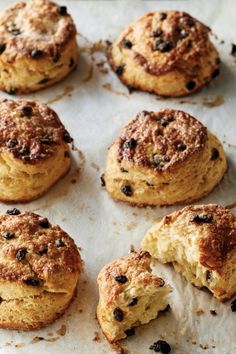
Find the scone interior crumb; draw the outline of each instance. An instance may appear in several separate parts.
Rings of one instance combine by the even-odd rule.
[[[165,309],[168,305],[167,295],[171,290],[170,286],[166,285],[164,280],[152,274],[150,266],[150,255],[146,252],[139,252],[141,253],[132,252],[130,256],[119,259],[112,262],[101,271],[98,280],[100,291],[100,298],[97,313],[98,320],[106,337],[112,342],[116,341],[130,335],[134,334],[134,327],[147,323],[156,318],[159,312]],[[122,275],[126,280],[121,283],[115,279]],[[104,276],[111,281],[110,285],[105,283],[101,286],[102,282],[106,281]],[[108,285],[110,289],[103,289]],[[104,295],[101,293],[105,291]]]

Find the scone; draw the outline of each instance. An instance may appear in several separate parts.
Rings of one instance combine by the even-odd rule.
[[[166,285],[164,280],[152,274],[150,266],[151,258],[147,252],[131,252],[128,256],[114,260],[105,266],[100,272],[98,276],[99,297],[99,301],[97,309],[97,318],[104,334],[111,343],[136,333],[134,327],[147,323],[156,318],[159,312],[165,310],[168,305],[167,295],[171,290],[170,286]]]
[[[210,40],[209,35],[210,29],[206,26],[185,12],[171,11],[157,11],[146,14],[128,26],[114,43],[110,47],[108,51],[108,57],[111,67],[119,77],[121,81],[131,89],[137,89],[154,93],[159,95],[176,97],[190,94],[198,90],[208,83],[210,80],[219,74],[219,67],[220,61],[217,50]]]
[[[63,176],[67,173],[71,164],[71,157],[68,143],[72,142],[72,139],[54,111],[45,105],[34,101],[24,100],[14,100],[2,99],[0,102],[0,200],[4,202],[26,202],[38,198],[43,194]]]
[[[106,169],[103,179],[107,190],[112,197],[138,206],[153,205],[170,205],[178,203],[187,203],[199,199],[209,193],[221,180],[227,169],[227,163],[223,147],[219,141],[202,123],[183,111],[168,109],[163,109],[158,112],[150,112],[144,111],[140,113],[128,124],[124,127],[120,135],[109,149]]]
[[[1,239],[0,246],[0,292],[1,296],[0,327],[2,328],[24,330],[37,329],[49,324],[63,314],[73,299],[81,270],[81,259],[74,241],[58,226],[52,226],[47,219],[31,212],[21,212],[15,208],[0,216],[0,235]]]
[[[236,292],[236,217],[229,210],[217,205],[211,204],[207,205],[188,206],[181,210],[173,213],[165,217],[148,231],[142,242],[142,249],[149,252],[155,258],[162,263],[172,263],[176,271],[184,275],[188,281],[199,287],[207,287],[219,301],[224,301],[231,298]]]
[[[27,2],[20,2],[11,6],[4,11],[0,13],[0,89],[12,94],[15,93],[26,93],[36,91],[51,85],[63,79],[68,73],[74,69],[77,64],[78,58],[78,47],[76,41],[76,28],[71,17],[67,12],[66,6],[60,6],[48,0],[31,0]]]

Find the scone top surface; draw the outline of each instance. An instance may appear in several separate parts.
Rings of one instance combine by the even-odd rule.
[[[53,2],[46,0],[32,0],[27,2],[20,2],[11,6],[6,10],[0,14],[0,48],[3,56],[6,57],[8,62],[13,61],[21,56],[27,56],[36,59],[48,57],[52,58],[55,62],[59,60],[58,54],[62,51],[70,39],[74,37],[76,33],[76,29],[71,17],[67,12],[65,7],[61,7]]]
[[[33,291],[48,291],[54,293],[72,293],[78,279],[81,269],[81,260],[76,246],[73,240],[58,226],[52,226],[47,219],[31,212],[24,212],[20,213],[16,208],[0,216],[0,271],[1,285],[4,281],[17,283],[26,289],[31,287]],[[11,293],[10,297],[17,297],[16,292],[14,296]]]
[[[146,14],[129,25],[112,45],[109,51],[109,58],[112,68],[119,76],[122,82],[132,88],[143,90],[166,96],[182,96],[195,91],[219,74],[219,65],[220,63],[217,51],[209,39],[209,35],[210,29],[202,23],[185,12],[173,11],[157,11]]]
[[[31,164],[35,164],[39,161],[45,160],[56,154],[59,147],[64,146],[66,151],[68,150],[67,143],[72,142],[72,139],[59,119],[56,113],[46,105],[34,101],[24,100],[14,100],[2,99],[0,102],[0,148],[2,153],[11,153],[15,158],[20,160],[24,163]]]
[[[108,306],[112,306],[113,302],[118,300],[120,294],[124,293],[124,288],[130,285],[130,282],[132,282],[132,286],[143,286],[151,284],[156,287],[162,287],[165,283],[163,279],[158,277],[154,277],[151,271],[150,265],[151,257],[149,253],[141,251],[142,252],[131,252],[129,256],[124,257],[114,260],[105,266],[100,272],[98,276],[98,283],[101,287],[103,291],[103,300]],[[122,276],[126,278],[126,280],[122,282]]]
[[[153,173],[158,174],[170,171],[176,168],[184,161],[190,158],[195,154],[199,154],[204,148],[207,138],[207,129],[197,120],[188,114],[182,111],[168,109],[164,109],[158,112],[151,112],[143,111],[124,128],[119,138],[116,142],[118,153],[118,160],[121,164],[132,163],[136,165],[141,169],[150,169]]]
[[[179,223],[183,225],[186,223],[186,227],[189,228],[188,237],[195,237],[192,235],[197,235],[196,242],[199,250],[199,261],[201,265],[219,273],[224,272],[224,267],[226,263],[230,261],[231,256],[235,255],[236,247],[236,217],[227,209],[218,205],[213,204],[205,205],[188,206],[183,209],[163,218],[163,227],[167,227],[173,223]],[[197,234],[195,232],[197,228]]]

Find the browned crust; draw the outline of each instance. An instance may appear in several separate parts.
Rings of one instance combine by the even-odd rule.
[[[12,200],[0,198],[0,202],[7,204],[11,204],[26,203],[30,201],[33,201],[42,197],[47,194],[48,191],[54,186],[62,179],[67,175],[70,170],[71,166],[68,166],[68,169],[52,183],[47,189],[40,193],[35,196],[21,198],[16,200]]]
[[[186,82],[193,81],[198,77],[201,70],[203,58],[208,59],[210,41],[208,36],[211,29],[185,12],[171,11],[165,11],[163,12],[157,11],[146,14],[127,27],[117,41],[108,48],[107,58],[113,71],[117,70],[112,57],[112,50],[113,46],[118,46],[120,53],[126,55],[129,51],[129,56],[137,65],[142,67],[147,73],[157,77],[171,72],[181,73],[185,78]],[[169,95],[162,94],[167,97],[184,96],[194,93],[211,81],[213,72],[220,67],[217,61],[212,67],[210,75],[188,92],[174,92]],[[153,49],[154,42],[159,39],[171,42],[173,46],[171,50],[163,52]],[[121,73],[119,76],[120,81],[130,88],[130,81]],[[132,88],[139,90],[143,90],[143,86],[137,82],[132,82]],[[127,39],[132,43],[132,47],[127,49],[122,42]],[[164,20],[159,19],[163,13],[167,16]],[[152,93],[157,93],[153,90],[145,89],[145,91]],[[156,36],[153,34],[158,31],[162,31],[160,35]],[[180,31],[184,31],[187,35],[183,38]],[[123,64],[125,72],[125,58]]]
[[[119,163],[127,161],[137,166],[146,168],[157,174],[166,173],[174,170],[194,156],[200,155],[205,147],[207,139],[207,128],[193,117],[183,111],[170,109],[163,109],[158,112],[150,112],[144,111],[138,114],[129,124],[125,126],[120,136],[115,143],[117,147],[117,158]],[[136,145],[134,148],[127,148],[127,144],[131,139],[135,139]],[[185,146],[184,151],[177,151],[180,145]]]
[[[115,277],[119,275],[125,275],[129,281],[135,282],[135,278],[141,273],[145,272],[145,277],[144,277],[138,281],[144,286],[151,283],[156,287],[163,286],[163,279],[156,277],[152,276],[150,265],[151,261],[151,257],[149,253],[142,251],[137,252],[132,252],[127,256],[120,258],[114,260],[107,264],[100,272],[98,276],[98,284],[101,284],[103,289],[103,295],[106,299],[107,306],[110,306],[124,290],[124,285],[116,281]]]
[[[31,52],[34,50],[39,50],[43,51],[43,57],[52,57],[61,53],[67,44],[76,34],[76,28],[70,15],[61,15],[58,10],[59,6],[51,1],[45,0],[33,0],[26,3],[20,2],[11,6],[0,14],[0,42],[5,44],[6,48],[3,54],[5,60],[9,63],[14,61],[20,57],[24,56],[31,57]],[[21,31],[21,33],[17,35],[13,34],[16,29]]]
[[[67,274],[75,273],[79,273],[82,265],[79,253],[73,239],[58,226],[54,226],[42,227],[40,223],[45,220],[45,218],[31,212],[23,212],[18,215],[10,215],[6,214],[0,216],[0,235],[1,239],[0,250],[0,277],[2,280],[18,282],[25,284],[25,281],[30,278],[35,278],[39,280],[41,285],[49,279],[55,277],[57,278],[61,273],[64,278]],[[26,254],[22,261],[17,258],[17,252],[23,248],[27,250]],[[14,233],[14,238],[8,239],[2,236],[6,232]],[[41,253],[46,246],[47,251],[42,254]],[[58,247],[57,240],[59,240],[60,244]]]
[[[191,205],[186,207],[181,210],[167,216],[163,220],[163,225],[172,223],[179,218],[185,217],[186,223],[190,223],[195,225],[195,227],[201,229],[202,236],[198,239],[198,244],[200,255],[200,264],[209,269],[214,270],[221,274],[224,266],[229,260],[236,248],[236,217],[231,212],[231,211],[221,206],[213,204],[207,205]],[[192,217],[197,215],[205,215],[212,216],[213,220],[208,223],[202,223],[191,221]]]
[[[0,152],[6,152],[11,154],[16,159],[26,164],[35,164],[52,156],[57,152],[59,146],[64,145],[65,147],[65,151],[69,151],[66,142],[72,141],[68,133],[55,112],[52,109],[45,105],[35,101],[25,100],[14,100],[2,99],[0,102]],[[32,111],[29,117],[22,111],[25,107],[29,107]],[[11,146],[11,142],[15,140],[17,143],[13,146]],[[64,139],[66,134],[68,139]]]

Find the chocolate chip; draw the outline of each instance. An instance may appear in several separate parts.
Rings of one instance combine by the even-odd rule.
[[[214,310],[210,310],[211,315],[216,316],[217,316],[217,312]]]
[[[31,106],[25,106],[21,108],[21,112],[22,116],[29,117],[33,116],[32,115],[33,110]]]
[[[165,40],[158,38],[159,39],[155,39],[153,45],[153,49],[154,51],[167,52],[173,49],[173,42],[169,41],[170,40]]]
[[[159,121],[160,125],[164,127],[168,126],[169,122],[161,118]]]
[[[231,55],[235,56],[236,54],[236,45],[232,43]]]
[[[46,135],[41,139],[42,144],[49,145],[53,145],[55,143],[52,138]]]
[[[136,305],[138,303],[138,299],[139,298],[136,297],[132,298],[131,302],[128,304],[128,307],[132,307]]]
[[[29,147],[26,146],[22,147],[17,153],[16,151],[16,156],[28,156],[30,154],[30,150]]]
[[[123,173],[128,173],[128,170],[127,170],[122,167],[121,166],[120,171]]]
[[[211,280],[212,276],[212,272],[208,270],[206,272],[206,280],[209,281]]]
[[[41,256],[47,253],[48,251],[48,246],[47,245],[43,247],[42,250],[39,251],[39,255]]]
[[[164,32],[160,29],[158,29],[154,31],[153,30],[152,35],[154,37],[160,37],[163,33]]]
[[[132,196],[132,189],[130,185],[124,185],[126,186],[122,186],[121,189],[122,193],[123,193],[127,196],[129,197]]]
[[[132,149],[134,149],[137,145],[137,141],[135,139],[131,138],[131,139],[125,142],[124,144],[125,148]]]
[[[231,308],[232,312],[236,312],[236,299],[234,299],[231,303]]]
[[[58,9],[58,13],[63,16],[67,15],[67,7],[65,6],[59,6]]]
[[[12,29],[11,33],[15,36],[20,35],[21,34],[21,30],[16,28],[14,29]]]
[[[165,281],[162,279],[161,278],[161,282],[159,286],[159,287],[163,287],[165,285]]]
[[[13,88],[12,88],[8,91],[6,92],[10,95],[15,95],[17,92],[17,90]]]
[[[216,68],[212,74],[212,79],[216,77],[220,74],[220,71],[218,67],[217,70]]]
[[[57,248],[65,246],[64,242],[59,238],[60,239],[56,239],[55,242],[56,247],[59,247]]]
[[[14,238],[15,237],[15,233],[13,232],[5,232],[1,234],[1,236],[8,240]]]
[[[64,130],[63,135],[63,141],[67,143],[72,143],[73,142],[73,138],[72,138],[67,130]]]
[[[74,60],[71,56],[69,66],[70,68],[74,66]]]
[[[56,63],[59,61],[61,57],[60,54],[56,53],[52,58],[53,62]]]
[[[190,81],[186,84],[186,88],[189,90],[193,90],[195,88],[196,84],[196,82],[194,81]]]
[[[126,276],[124,275],[119,275],[115,277],[115,279],[118,283],[125,284],[128,280]]]
[[[219,155],[219,151],[215,148],[212,149],[211,160],[215,160],[218,159]]]
[[[9,148],[14,148],[18,143],[19,142],[15,139],[11,139],[7,141],[6,146]]]
[[[6,214],[11,215],[17,215],[21,214],[20,210],[16,209],[18,208],[12,208],[14,209],[10,209],[6,211]]]
[[[135,335],[135,331],[134,327],[131,327],[131,328],[124,331],[124,332],[127,336],[131,336]]]
[[[50,79],[49,78],[45,78],[41,80],[37,83],[39,84],[43,84],[49,82]]]
[[[165,13],[160,13],[159,18],[161,20],[165,20],[167,18],[167,14]]]
[[[20,250],[19,248],[16,254],[16,256],[17,260],[21,261],[24,260],[26,255],[27,251],[25,248],[21,248]]]
[[[184,29],[180,29],[179,33],[179,37],[182,39],[187,37],[189,33]]]
[[[204,223],[211,223],[213,220],[213,216],[209,214],[205,214],[201,215],[196,215],[191,217],[190,220],[191,222]]]
[[[100,177],[101,186],[104,187],[105,187],[106,183],[105,182],[104,175],[103,173]]]
[[[193,18],[189,17],[184,17],[183,19],[186,24],[190,27],[194,26],[195,22]]]
[[[164,354],[166,354],[170,353],[171,349],[170,345],[165,341],[161,340],[157,340],[159,341],[153,343],[153,345],[151,345],[149,349],[154,350],[156,352],[160,352]]]
[[[131,49],[132,47],[132,42],[128,39],[124,39],[122,42],[123,46],[126,48]]]
[[[186,145],[181,143],[176,146],[176,150],[179,152],[182,152],[186,150]]]
[[[33,59],[37,59],[42,58],[43,54],[43,51],[42,50],[38,50],[34,49],[33,51],[32,49],[31,56]]]
[[[215,62],[218,66],[221,62],[221,61],[219,57],[217,57]]]
[[[124,70],[124,66],[117,66],[115,70],[115,73],[120,76],[121,75],[123,74]]]
[[[64,157],[67,158],[71,157],[70,156],[70,153],[67,151],[64,152]]]
[[[123,321],[124,316],[123,312],[120,308],[116,308],[113,313],[115,319],[120,322]]]
[[[39,226],[45,229],[46,229],[50,228],[51,224],[49,222],[47,218],[45,218],[39,221]]]
[[[167,156],[160,156],[156,154],[154,154],[153,157],[153,163],[155,167],[163,167],[165,163],[169,162],[170,160],[171,159]]]
[[[27,285],[35,286],[39,286],[40,285],[40,281],[37,279],[33,278],[29,278],[24,281]]]
[[[0,43],[0,54],[1,54],[5,51],[6,47],[6,44],[4,43]]]

